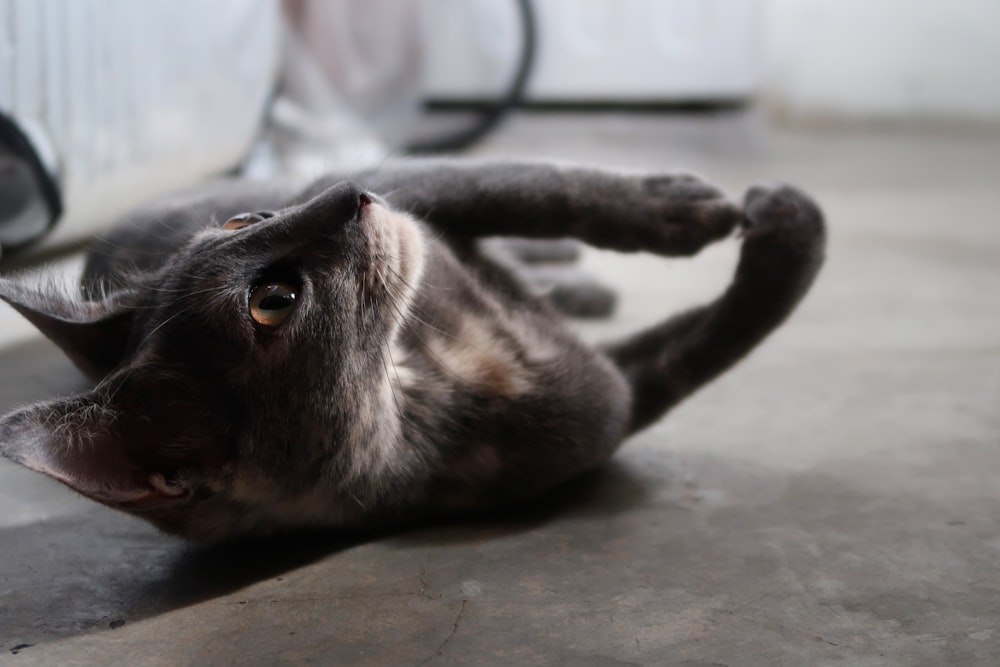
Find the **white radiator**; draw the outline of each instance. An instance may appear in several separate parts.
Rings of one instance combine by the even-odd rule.
[[[0,109],[17,121],[39,150],[50,148],[49,165],[60,185],[65,212],[46,242],[55,243],[85,237],[126,209],[161,192],[197,182],[239,164],[255,140],[280,62],[280,18],[278,2],[265,0],[0,0]],[[5,157],[0,151],[0,173]]]

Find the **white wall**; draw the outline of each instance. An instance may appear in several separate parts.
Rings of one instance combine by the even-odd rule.
[[[793,117],[876,118],[919,117],[1000,121],[1000,0],[535,0],[542,32],[537,67],[528,93],[541,98],[666,99],[720,95],[761,88],[769,105]],[[433,97],[473,96],[501,89],[509,77],[517,46],[517,28],[510,0],[427,0],[427,90]]]
[[[764,39],[765,51],[764,86],[768,102],[792,116],[889,117],[907,116],[983,120],[1000,120],[1000,0],[768,0]]]
[[[760,54],[757,31],[763,0],[534,0],[539,36],[535,65],[526,91],[528,99],[548,101],[659,101],[745,97],[757,90]],[[426,0],[425,5],[425,91],[431,98],[491,98],[508,85],[521,47],[521,30],[515,5],[511,0]]]

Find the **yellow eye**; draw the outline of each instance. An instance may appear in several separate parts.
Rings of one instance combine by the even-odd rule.
[[[285,283],[276,283],[264,283],[256,287],[251,294],[249,302],[249,308],[251,316],[258,324],[268,327],[275,327],[281,324],[293,310],[296,303],[297,294],[295,286]]]
[[[231,231],[241,229],[266,219],[273,217],[274,214],[268,211],[253,213],[243,213],[233,217],[228,220],[222,225],[222,229]]]

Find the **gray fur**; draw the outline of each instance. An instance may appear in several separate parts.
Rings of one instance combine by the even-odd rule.
[[[690,176],[630,175],[544,163],[402,162],[365,174],[331,175],[297,194],[288,186],[224,182],[148,207],[124,220],[90,255],[82,287],[87,300],[75,300],[9,280],[0,280],[0,293],[98,382],[92,392],[25,408],[0,420],[0,450],[5,456],[57,479],[99,502],[139,515],[168,531],[203,541],[305,526],[365,527],[412,520],[430,514],[488,509],[526,500],[606,460],[622,442],[745,355],[787,316],[808,289],[822,261],[825,229],[818,208],[800,191],[786,187],[752,189],[741,209],[704,182]],[[572,238],[603,248],[687,257],[741,225],[747,229],[733,285],[716,301],[601,349],[588,348],[569,332],[556,310],[478,242],[485,237]],[[295,285],[300,295],[289,318],[275,329],[258,326],[248,315],[247,297],[254,285],[275,279]],[[237,212],[273,209],[277,215],[235,232],[219,225]]]

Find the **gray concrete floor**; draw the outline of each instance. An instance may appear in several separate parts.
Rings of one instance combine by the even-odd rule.
[[[638,168],[694,167],[738,195],[748,183],[779,178],[798,182],[814,193],[826,208],[831,229],[829,263],[802,309],[751,358],[625,447],[609,466],[518,515],[364,539],[334,538],[204,549],[187,546],[138,522],[74,497],[57,485],[5,462],[0,467],[0,665],[535,665],[998,665],[1000,655],[1000,135],[919,131],[771,132],[749,117],[694,120],[609,116],[517,118],[479,153],[545,156]],[[625,299],[614,322],[580,328],[593,338],[629,329],[715,293],[727,280],[737,248],[731,241],[684,262],[591,253],[585,262],[621,289]],[[6,344],[0,350],[0,409],[76,388],[81,381],[54,349],[0,310]]]

